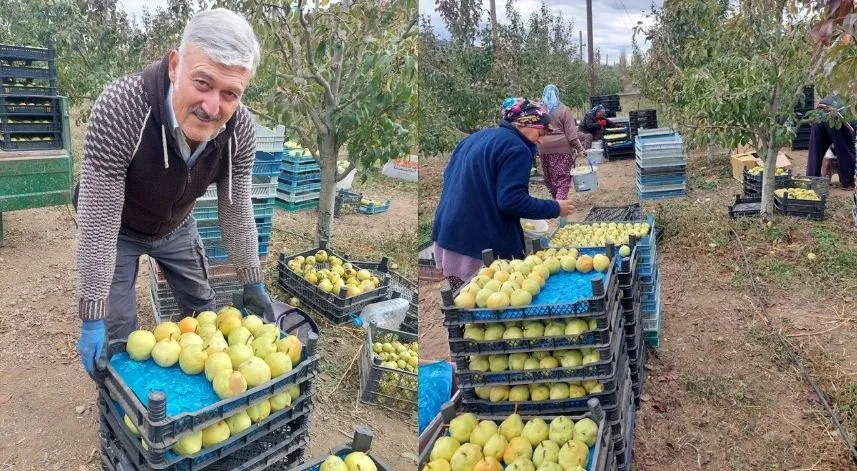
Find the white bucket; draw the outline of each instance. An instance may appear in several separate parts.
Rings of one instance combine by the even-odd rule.
[[[599,164],[604,162],[604,153],[603,149],[590,149],[586,154],[589,160],[593,164]]]
[[[593,141],[591,144],[591,149],[602,149],[602,144],[603,144],[601,140],[596,140],[598,141]]]
[[[577,167],[572,169],[571,173],[574,185],[575,191],[579,193],[588,193],[596,191],[598,182],[597,177],[597,167],[593,166],[587,157],[588,167]]]

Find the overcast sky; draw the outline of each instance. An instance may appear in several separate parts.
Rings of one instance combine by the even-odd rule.
[[[664,0],[593,0],[594,46],[602,50],[602,62],[606,57],[613,65],[617,62],[622,48],[630,57],[631,49],[632,30],[639,20],[649,24],[645,16],[650,10],[653,2],[658,9],[662,6]],[[564,18],[573,20],[575,30],[584,32],[584,43],[586,39],[586,0],[551,0],[547,2],[552,10],[561,12]],[[168,0],[120,0],[129,14],[133,16],[140,16],[145,5],[150,11],[166,6]],[[428,14],[439,35],[449,36],[439,16],[435,9],[435,0],[419,0],[420,14]],[[538,10],[541,0],[515,0],[515,5],[526,20],[530,14]],[[505,22],[505,0],[496,0],[498,12],[498,21]],[[488,0],[484,0],[486,13],[488,10]],[[648,47],[645,43],[640,43],[644,50]],[[487,12],[483,20],[487,21]],[[579,36],[574,37],[576,43]]]
[[[632,28],[640,21],[649,24],[645,16],[650,10],[653,2],[658,9],[662,6],[664,0],[609,0],[605,1],[593,0],[593,24],[594,46],[601,49],[603,62],[606,56],[610,63],[618,62],[620,51],[624,48],[629,58],[631,53]],[[551,0],[546,2],[551,10],[561,12],[564,19],[573,19],[575,31],[583,31],[584,44],[586,40],[586,0]],[[435,0],[419,0],[420,14],[429,15],[438,35],[449,36],[439,15],[435,10]],[[531,13],[537,11],[541,4],[541,0],[515,0],[515,5],[524,19],[528,19]],[[506,22],[504,0],[496,0],[498,22]],[[484,0],[486,13],[489,7],[489,2]],[[644,51],[648,45],[640,43]],[[578,41],[579,35],[575,35],[574,42]],[[487,21],[487,12],[484,20]],[[588,54],[584,51],[584,57]]]
[[[143,11],[144,5],[150,12],[154,12],[159,7],[166,7],[167,3],[167,0],[120,0],[120,2],[125,8],[129,15],[139,17]]]

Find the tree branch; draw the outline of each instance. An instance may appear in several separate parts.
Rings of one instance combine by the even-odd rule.
[[[306,58],[310,71],[317,83],[324,88],[326,97],[329,102],[332,106],[336,105],[336,99],[332,91],[329,83],[320,73],[314,61],[312,43],[313,31],[310,27],[306,19],[302,8],[303,0],[297,0],[299,21],[304,31],[304,39],[306,51]]]

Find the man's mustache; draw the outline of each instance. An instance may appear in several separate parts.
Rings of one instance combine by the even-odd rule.
[[[202,121],[207,122],[215,122],[220,120],[221,116],[219,115],[212,117],[199,106],[196,106],[191,109],[191,111],[196,117]]]

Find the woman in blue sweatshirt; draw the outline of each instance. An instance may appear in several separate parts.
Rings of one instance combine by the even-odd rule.
[[[436,263],[441,267],[452,289],[457,290],[466,278],[482,267],[481,252],[489,247],[498,258],[521,258],[524,254],[524,235],[519,219],[546,219],[569,215],[571,207],[570,202],[538,199],[529,195],[530,172],[538,145],[548,130],[550,119],[545,105],[520,98],[507,98],[503,105],[504,120],[495,128],[481,130],[463,139],[455,149],[445,170],[443,190],[436,210],[432,233]]]

